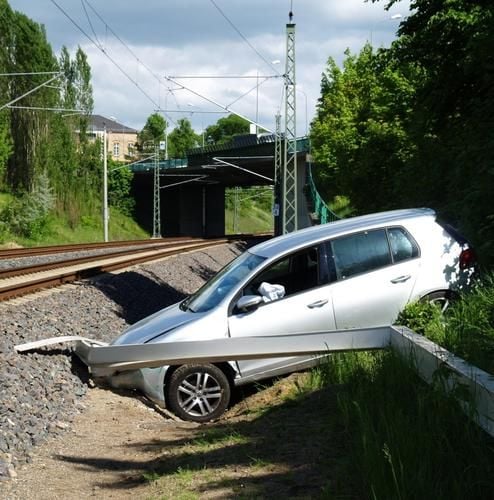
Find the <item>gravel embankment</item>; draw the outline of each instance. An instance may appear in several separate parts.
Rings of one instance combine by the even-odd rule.
[[[89,382],[86,367],[73,355],[68,347],[53,347],[33,353],[18,354],[13,350],[16,344],[62,335],[79,335],[105,341],[111,340],[130,324],[178,300],[194,291],[243,249],[241,244],[231,244],[170,258],[156,263],[143,265],[118,274],[106,274],[91,282],[82,282],[66,287],[61,291],[27,300],[23,299],[0,305],[0,479],[14,476],[16,463],[30,460],[30,450],[50,435],[63,432],[73,417],[84,409],[84,398]]]

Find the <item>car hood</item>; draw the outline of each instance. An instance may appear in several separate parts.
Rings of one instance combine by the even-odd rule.
[[[162,337],[170,333],[179,327],[191,322],[199,319],[204,314],[187,311],[180,310],[180,302],[159,311],[141,320],[127,328],[121,335],[112,341],[111,345],[134,344],[141,344],[151,342],[158,338],[162,341]]]

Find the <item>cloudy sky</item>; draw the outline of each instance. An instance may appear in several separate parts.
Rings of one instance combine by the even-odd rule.
[[[285,31],[291,4],[296,28],[297,135],[303,135],[314,114],[320,88],[321,76],[329,56],[341,63],[345,48],[357,53],[368,40],[375,46],[388,46],[394,37],[400,21],[409,12],[409,0],[403,0],[390,11],[384,11],[385,1],[374,3],[357,0],[208,0],[8,0],[12,8],[45,25],[48,39],[57,53],[64,44],[73,52],[79,44],[88,55],[92,71],[95,103],[94,112],[109,117],[134,128],[141,129],[149,115],[158,108],[168,111],[169,119],[190,118],[197,132],[224,115],[213,101],[255,121],[257,116],[260,123],[269,129],[274,129],[274,117],[282,102],[283,79],[275,76],[284,73],[286,44]],[[179,84],[166,80],[167,76],[176,80]],[[244,78],[224,78],[228,76],[240,76]],[[254,90],[259,80],[259,91]]]

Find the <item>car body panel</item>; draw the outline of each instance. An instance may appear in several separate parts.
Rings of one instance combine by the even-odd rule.
[[[202,340],[226,337],[261,336],[390,325],[407,302],[421,298],[433,292],[463,289],[468,286],[473,270],[459,270],[459,255],[468,243],[452,236],[445,228],[437,223],[435,212],[429,208],[391,211],[346,219],[298,231],[266,241],[253,247],[230,263],[189,299],[166,308],[127,328],[112,344],[117,345],[133,343],[157,343],[188,340]],[[291,357],[231,362],[234,384],[239,385],[313,365],[317,359],[313,357]],[[165,387],[169,366],[113,375],[112,384],[138,388],[160,404],[165,402]],[[251,310],[241,310],[236,306],[239,298],[257,293],[263,277],[277,277],[287,282],[267,282],[286,289],[286,294],[271,301],[264,297],[262,303],[251,302]],[[359,260],[358,240],[362,235],[385,260],[373,262],[364,252],[360,262],[372,266],[360,271],[358,261],[352,269],[352,251]],[[397,234],[409,247],[409,255],[400,256],[394,239]],[[289,281],[298,281],[300,287],[291,289]],[[310,273],[312,281],[302,284]],[[342,265],[341,256],[348,261]]]
[[[228,318],[230,337],[278,335],[281,331],[285,334],[298,333],[306,331],[325,331],[335,329],[334,313],[327,286],[322,286],[279,300],[266,303],[254,310],[246,313],[234,314]],[[282,366],[297,362],[288,358],[275,358],[271,359],[265,359],[242,361],[238,362],[241,377],[249,377],[259,370],[266,370],[277,369]]]

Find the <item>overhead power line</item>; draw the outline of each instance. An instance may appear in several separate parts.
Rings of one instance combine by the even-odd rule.
[[[253,79],[262,78],[266,80],[273,78],[280,78],[284,75],[276,74],[278,75],[177,75],[170,75],[171,78],[192,79]]]
[[[88,0],[81,0],[81,2],[85,3],[105,26],[108,31],[121,43],[137,62],[143,66],[157,81],[159,85],[164,85],[162,80],[157,73],[156,73],[142,61],[139,57],[128,45],[115,31],[106,21],[93,6]],[[173,92],[171,88],[165,86],[165,89],[172,94],[178,107],[179,107],[176,97]],[[169,119],[174,123],[173,120]]]
[[[9,102],[1,106],[0,107],[0,111],[5,108],[8,107],[41,88],[45,86],[62,76],[62,73],[60,72],[48,80],[30,90],[26,92],[20,96],[15,98]]]
[[[43,75],[51,75],[60,74],[60,72],[58,71],[46,71],[44,72],[24,72],[4,73],[0,73],[0,76],[24,76]]]
[[[262,55],[250,42],[246,37],[236,26],[227,16],[223,11],[216,3],[214,0],[209,0],[213,5],[224,18],[237,33],[253,51],[257,54],[259,58],[279,75],[279,73],[273,64]]]
[[[160,106],[139,84],[136,80],[135,80],[116,62],[114,58],[109,55],[107,51],[96,42],[75,20],[54,0],[50,0],[75,27],[97,48],[109,59],[112,63],[130,82],[134,84],[139,91],[156,107],[159,108]]]
[[[251,119],[233,110],[227,106],[225,106],[210,98],[205,96],[186,86],[178,82],[169,76],[164,76],[167,80],[201,98],[221,108],[242,118],[251,123],[268,131],[269,132],[273,132],[273,131]]]

